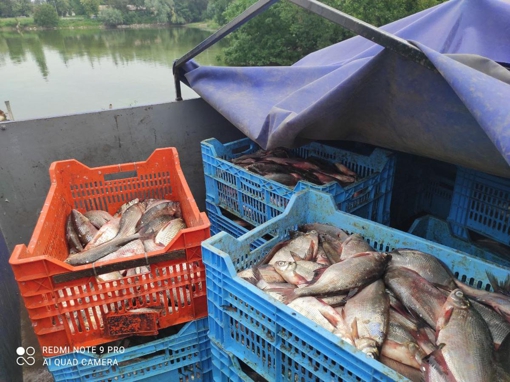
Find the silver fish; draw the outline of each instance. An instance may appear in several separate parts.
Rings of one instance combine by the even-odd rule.
[[[91,223],[98,229],[99,229],[110,220],[112,219],[112,217],[107,211],[97,210],[91,210],[84,213],[84,216],[88,218]]]
[[[325,295],[334,293],[338,293],[366,285],[381,277],[385,270],[387,264],[391,258],[390,254],[375,252],[367,252],[349,258],[339,263],[334,264],[327,268],[315,282],[305,287],[293,290],[282,290],[278,291],[284,296],[284,301],[289,302],[298,297],[314,295]]]
[[[131,241],[141,238],[139,234],[135,234],[127,237],[121,237],[115,238],[109,241],[91,249],[87,250],[75,255],[69,257],[64,261],[71,265],[79,265],[92,263],[115,251]]]
[[[163,203],[159,203],[146,210],[141,218],[138,222],[136,226],[139,230],[143,226],[147,224],[151,221],[161,216],[168,215],[173,217],[179,210],[180,214],[180,203],[178,202],[168,201]]]
[[[72,252],[76,253],[80,252],[84,249],[76,232],[74,227],[73,222],[72,214],[69,214],[69,215],[66,222],[66,238],[70,252]]]
[[[274,263],[274,269],[289,283],[298,286],[304,284],[308,284],[312,280],[314,276],[314,272],[304,267],[300,266],[295,262],[278,261]]]
[[[389,298],[385,290],[385,286],[383,280],[377,280],[364,288],[353,297],[346,302],[344,309],[347,326],[356,328],[354,335],[355,346],[369,357],[377,359],[379,355],[379,350],[386,336],[389,319]]]
[[[118,233],[120,225],[120,217],[114,217],[100,228],[94,237],[87,245],[85,248],[87,250],[95,247],[106,242],[115,238]]]
[[[342,242],[350,236],[347,233],[341,229],[330,225],[318,223],[314,223],[310,224],[299,225],[299,229],[304,232],[308,232],[313,230],[318,232],[320,234],[326,234],[338,239]]]
[[[423,382],[423,379],[421,371],[387,357],[381,355],[380,362],[394,370],[408,379],[413,382]]]
[[[497,380],[493,366],[495,362],[494,346],[490,331],[486,323],[481,316],[470,304],[463,292],[459,289],[455,289],[450,294],[442,309],[443,313],[437,322],[437,343],[445,345],[441,350],[448,367],[457,381],[470,382],[492,382]]]
[[[454,278],[449,269],[439,260],[435,257],[429,254],[420,251],[408,249],[399,249],[392,252],[392,259],[387,268],[398,267],[404,267],[412,270],[418,273],[422,277],[431,283],[443,286],[451,290],[456,288]]]
[[[353,234],[346,238],[342,245],[342,250],[340,259],[343,260],[347,259],[359,253],[366,252],[371,252],[375,251],[360,234]]]
[[[118,231],[117,237],[123,237],[131,235],[136,232],[136,226],[138,222],[141,218],[143,213],[143,208],[140,203],[136,203],[129,207],[121,216],[119,232]]]
[[[279,249],[269,261],[268,263],[272,265],[278,261],[284,261],[293,262],[294,260],[293,254],[297,255],[304,260],[310,260],[315,259],[317,253],[319,241],[318,235],[316,231],[311,231],[306,234],[289,241]]]
[[[441,308],[447,299],[444,294],[430,283],[415,272],[406,268],[392,268],[388,269],[384,277],[384,281],[386,285],[407,308],[415,312],[428,323],[431,327],[435,327],[437,320],[441,314]]]
[[[71,212],[73,226],[83,246],[86,246],[93,238],[97,232],[97,230],[87,218],[77,210],[73,209]]]
[[[166,246],[176,237],[181,230],[186,228],[185,222],[180,218],[171,221],[158,232],[155,239],[156,244],[160,244]]]
[[[145,253],[143,242],[138,239],[130,242],[124,245],[119,249],[96,261],[96,264],[121,258],[131,257],[136,255]]]

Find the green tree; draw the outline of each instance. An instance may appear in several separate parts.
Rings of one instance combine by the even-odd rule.
[[[58,25],[59,19],[57,12],[53,6],[49,4],[42,4],[35,7],[34,14],[34,23],[39,26],[46,27],[55,27]]]
[[[166,23],[172,21],[173,11],[173,4],[174,6],[173,0],[145,0],[144,4],[147,10],[151,12],[155,19],[159,23]]]
[[[82,5],[80,0],[69,0],[71,11],[74,12],[75,15],[85,15],[85,12]]]
[[[230,65],[252,66],[263,65],[289,65],[312,52],[335,43],[352,36],[350,32],[337,25],[287,2],[278,2],[243,26],[229,37],[229,45],[225,50],[225,64]],[[374,25],[380,26],[402,18],[442,2],[441,0],[322,0],[326,4]],[[257,0],[235,0],[228,5],[223,14],[224,20],[229,21],[253,4]],[[221,0],[213,0],[215,4]]]
[[[48,0],[47,2],[53,6],[61,17],[66,16],[71,10],[71,5],[69,1],[70,0]]]
[[[99,8],[100,0],[80,0],[84,11],[84,14],[89,17],[93,15],[97,15],[99,12]]]
[[[115,9],[110,8],[100,12],[99,19],[106,25],[112,27],[123,24],[123,15],[121,11],[117,9]]]
[[[32,9],[32,4],[30,0],[0,0],[0,17],[12,17],[27,16],[31,13]]]
[[[228,7],[234,0],[209,0],[207,7],[207,18],[211,19],[217,23],[217,24],[222,25],[226,24],[228,20],[226,19],[225,12]]]

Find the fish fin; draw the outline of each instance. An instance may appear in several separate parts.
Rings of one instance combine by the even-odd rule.
[[[315,246],[315,242],[312,240],[311,240],[309,248],[307,251],[305,258],[306,261],[311,261],[313,258],[314,260],[315,255],[317,252]]]
[[[507,275],[506,279],[503,281],[498,281],[494,274],[493,274],[489,271],[486,270],[486,274],[489,280],[489,281],[495,292],[503,294],[507,296],[510,296],[510,275]]]
[[[357,320],[356,316],[351,324],[351,328],[352,338],[359,338],[359,333],[357,321]],[[344,311],[343,314],[345,314]]]
[[[303,261],[303,258],[302,258],[296,253],[292,251],[290,251],[290,253],[295,262],[302,261]]]
[[[422,358],[422,365],[426,363],[436,370],[439,373],[444,376],[444,381],[450,381],[449,375],[451,379],[451,374],[449,371],[443,356],[442,351],[445,345],[444,343],[440,343],[435,351],[429,354]]]
[[[449,307],[451,308],[445,309],[443,313],[438,319],[436,325],[436,331],[437,333],[446,326],[453,312],[453,307]]]
[[[268,254],[261,259],[256,265],[255,263],[255,267],[269,263],[270,261],[277,252],[284,247],[289,243],[288,239],[287,241],[281,242],[275,245]]]
[[[345,301],[346,301],[351,298],[355,296],[362,288],[354,288],[350,289],[345,299]]]
[[[336,315],[329,312],[323,312],[321,311],[322,316],[334,326],[335,328],[342,324],[342,318],[340,315]]]
[[[367,256],[372,255],[370,254],[376,251],[364,251],[366,252],[361,252],[349,257],[350,258],[355,258]]]
[[[295,293],[295,289],[291,288],[269,288],[271,289],[266,289],[265,292],[274,292],[280,294],[282,297],[282,302],[287,305],[298,297]]]
[[[253,272],[254,278],[258,281],[259,281],[263,278],[258,267],[253,267]]]
[[[244,278],[241,278],[244,280],[250,283],[251,284],[256,286],[258,284],[259,280],[258,280],[254,277],[248,277]]]
[[[309,283],[310,284],[312,284],[316,282],[329,267],[321,267],[323,268],[319,268],[314,271],[314,275],[312,279]]]

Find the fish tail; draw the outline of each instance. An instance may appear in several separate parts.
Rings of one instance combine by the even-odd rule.
[[[283,303],[287,305],[288,304],[290,303],[298,297],[299,297],[295,292],[296,290],[292,288],[270,288],[272,289],[267,289],[266,292],[274,292],[280,294],[282,297]]]

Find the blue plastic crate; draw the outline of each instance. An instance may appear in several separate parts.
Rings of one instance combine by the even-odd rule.
[[[225,232],[237,238],[249,232],[250,230],[236,223],[224,215],[219,207],[210,202],[206,201],[206,211],[209,219],[211,223],[211,236],[221,232]],[[255,242],[253,247],[254,249],[264,244],[267,240],[261,238]]]
[[[223,349],[220,344],[211,341],[212,365],[213,380],[216,382],[231,382],[252,381],[255,380],[242,370],[239,360],[232,354]]]
[[[377,361],[368,358],[361,352],[237,276],[237,272],[253,266],[277,243],[288,238],[288,231],[303,223],[320,222],[340,227],[350,233],[359,233],[378,251],[389,251],[395,248],[414,248],[431,254],[443,260],[460,280],[479,288],[490,288],[485,271],[490,270],[496,277],[505,278],[510,270],[465,254],[459,251],[377,223],[338,211],[331,195],[311,190],[295,193],[284,213],[237,239],[225,233],[218,234],[202,243],[203,260],[206,268],[210,339],[221,345],[223,349],[243,361],[264,378],[270,381],[320,380],[325,381],[397,381],[405,380],[402,376]],[[253,251],[250,245],[268,233],[275,237]]]
[[[334,181],[325,185],[317,185],[302,181],[292,188],[250,172],[228,161],[245,154],[252,153],[259,149],[256,143],[247,138],[223,145],[215,138],[202,141],[201,146],[206,188],[206,197],[208,201],[232,213],[255,226],[259,225],[282,213],[294,193],[301,190],[311,188],[331,194],[341,210],[378,222],[389,224],[391,196],[395,169],[395,159],[393,153],[382,149],[375,149],[370,156],[363,155],[315,143],[292,150],[294,154],[304,158],[313,156],[334,162],[341,162],[359,175],[361,180],[344,188]]]
[[[124,352],[107,353],[100,355],[92,353],[71,353],[55,357],[45,358],[46,363],[56,382],[63,381],[73,382],[77,381],[84,382],[121,380],[130,381],[175,381],[179,382],[200,381],[213,381],[212,376],[210,341],[207,335],[208,329],[208,322],[207,317],[199,320],[189,322],[176,334],[166,338],[156,340],[142,345],[126,348]]]
[[[458,238],[452,235],[450,228],[447,222],[432,216],[425,216],[415,220],[415,221],[409,230],[409,233],[461,251],[481,259],[485,260],[508,267],[510,267],[510,259],[498,254],[494,253],[482,247],[470,242]]]
[[[470,239],[469,229],[470,230],[506,245],[510,245],[510,179],[501,178],[465,168],[459,167],[457,173],[451,210],[448,218],[454,235],[464,239]]]
[[[450,210],[455,180],[456,166],[425,158],[403,153],[397,153],[396,168],[391,210],[392,226],[407,229],[417,217],[427,214],[446,219]]]

